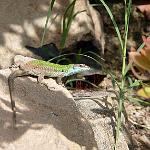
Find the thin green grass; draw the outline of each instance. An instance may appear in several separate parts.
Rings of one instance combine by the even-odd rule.
[[[55,1],[56,0],[50,0],[50,3],[48,11],[45,25],[44,30],[42,35],[41,44],[40,42],[40,47],[42,47],[44,43],[44,40],[47,29],[48,22],[51,16],[51,14]]]
[[[68,6],[65,11],[63,19],[63,23],[62,28],[63,26],[62,31],[60,44],[60,48],[62,49],[66,47],[65,46],[68,35],[70,28],[72,22],[78,14],[83,12],[86,10],[84,10],[74,13],[74,9],[76,1],[77,0],[73,0]]]
[[[103,65],[98,61],[92,57],[84,54],[68,53],[70,54],[63,54],[55,57],[49,60],[51,62],[55,60],[61,59],[66,57],[67,56],[73,55],[83,57],[87,57],[85,58],[90,59],[95,62],[101,66]]]
[[[115,150],[116,148],[119,137],[119,133],[121,129],[122,125],[122,115],[124,106],[125,94],[126,90],[125,86],[126,76],[127,71],[126,68],[126,61],[127,45],[128,34],[129,22],[130,17],[132,2],[132,0],[124,0],[125,10],[124,22],[125,29],[124,34],[122,37],[120,31],[117,25],[113,15],[110,9],[106,3],[105,4],[104,0],[98,0],[102,3],[110,17],[114,26],[116,32],[120,43],[122,58],[122,76],[121,83],[119,86],[118,82],[115,81],[119,88],[119,101],[117,117],[116,125],[116,129],[115,146]]]
[[[61,37],[60,46],[62,50],[65,46],[66,41],[70,27],[73,20],[74,13],[74,9],[76,1],[77,0],[73,0],[69,5],[66,10],[64,15],[63,22],[63,26],[62,24],[63,30]]]
[[[71,83],[77,81],[81,81],[88,84],[89,85],[93,86],[94,88],[99,89],[99,87],[89,81],[82,79],[70,79],[66,81],[65,85],[66,85],[71,82]]]
[[[117,36],[119,40],[121,48],[122,51],[123,49],[123,41],[118,27],[113,15],[110,9],[107,4],[106,4],[104,0],[99,0],[103,5],[105,8],[110,17],[110,19],[111,19],[114,26],[115,30],[117,34]]]

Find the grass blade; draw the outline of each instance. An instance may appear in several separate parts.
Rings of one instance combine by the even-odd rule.
[[[40,46],[41,48],[43,46],[44,42],[45,35],[47,30],[47,26],[49,19],[51,15],[52,10],[55,2],[55,0],[51,0],[48,11],[45,25],[44,30],[43,32],[41,41]]]
[[[106,3],[105,4],[104,0],[99,0],[103,5],[107,11],[108,15],[109,13],[110,19],[111,19],[113,24],[118,37],[120,43],[121,49],[122,51],[123,49],[123,43],[122,39],[119,28],[118,27],[113,15],[110,9]]]

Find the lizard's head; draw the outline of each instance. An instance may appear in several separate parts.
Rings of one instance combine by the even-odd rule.
[[[90,67],[84,64],[74,64],[73,69],[78,71],[79,72],[86,71],[92,69]]]
[[[67,75],[68,76],[76,74],[80,73],[79,74],[83,72],[87,71],[91,69],[90,67],[84,64],[75,64],[68,70]]]
[[[84,76],[96,74],[104,74],[101,69],[102,68],[97,69],[92,67],[90,67],[84,64],[74,64],[73,69],[72,68],[73,72],[72,70],[73,74],[79,74]]]
[[[33,60],[36,60],[34,58],[22,56],[23,55],[16,55],[14,58],[14,64],[18,66],[19,66]]]

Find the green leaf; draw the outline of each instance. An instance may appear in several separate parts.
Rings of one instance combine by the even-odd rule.
[[[55,2],[55,0],[51,0],[48,11],[45,25],[42,37],[40,45],[40,47],[42,47],[44,42],[45,35],[47,30],[47,26],[49,19],[51,15],[52,10]]]
[[[133,103],[140,106],[150,106],[150,102],[145,101],[138,98],[128,97],[127,98],[128,100]]]
[[[63,32],[61,36],[60,46],[62,50],[65,46],[65,45],[68,34],[71,24],[75,16],[74,15],[74,8],[76,1],[77,0],[73,0],[69,5],[66,10],[64,15],[63,22]]]
[[[139,80],[135,79],[134,82],[133,82],[131,78],[128,77],[129,84],[130,84],[129,88],[137,87],[141,85],[141,80]]]

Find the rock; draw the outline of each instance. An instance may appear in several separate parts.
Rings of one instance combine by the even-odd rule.
[[[7,82],[8,75],[10,74],[10,69],[0,70],[0,88],[1,86],[0,96],[0,150],[24,150],[28,149],[37,150],[69,150],[85,150],[83,149],[96,150],[97,148],[97,144],[94,138],[94,134],[90,125],[87,120],[83,118],[79,111],[78,111],[75,103],[71,95],[68,90],[57,84],[53,79],[47,80],[43,82],[46,86],[42,84],[37,84],[36,79],[30,77],[26,77],[16,78],[14,86],[15,86],[13,94],[14,100],[16,101],[17,115],[17,129],[12,128],[12,112],[11,110],[9,94]]]
[[[17,114],[17,129],[12,128],[12,115],[7,79],[11,72],[9,68],[4,70],[0,70],[0,118],[0,150],[24,150],[28,149],[37,150],[49,150],[50,147],[53,150],[97,150],[113,150],[114,138],[114,114],[111,105],[112,101],[109,97],[109,102],[108,106],[102,99],[108,95],[113,98],[116,95],[105,92],[99,92],[97,96],[95,92],[89,92],[90,96],[96,96],[101,99],[98,102],[88,98],[83,99],[81,98],[75,101],[69,91],[65,88],[59,85],[52,79],[45,79],[42,84],[37,84],[36,78],[28,77],[19,77],[15,79],[14,86],[13,97],[16,102]],[[117,150],[128,150],[128,147],[123,135],[121,135]],[[80,92],[80,96],[83,94]]]
[[[12,1],[10,0],[0,1],[0,11],[1,9],[0,18],[0,59],[0,64],[1,64],[0,68],[4,68],[8,67],[11,63],[11,59],[14,55],[19,54],[29,56],[34,56],[29,50],[25,49],[25,45],[36,47],[40,46],[40,44],[48,10],[49,4],[49,0],[31,0],[33,1],[28,0],[24,1],[16,0]],[[100,49],[104,50],[104,45],[105,43],[101,17],[91,5],[89,5],[88,0],[77,0],[75,7],[75,12],[87,10],[78,14],[72,23],[67,39],[66,46],[67,47],[81,40],[85,41],[89,40],[93,40],[93,43]],[[63,15],[68,4],[68,0],[57,0],[55,2],[50,21],[49,20],[48,29],[45,37],[44,44],[52,42],[56,44],[59,47],[60,44],[61,32],[62,31],[61,26]]]
[[[114,102],[115,94],[111,92],[101,91],[93,91],[95,92],[90,91],[89,93],[84,91],[83,90],[83,94],[80,90],[78,94],[78,92],[76,92],[76,95],[80,94],[80,98],[75,98],[77,106],[80,111],[85,118],[89,121],[94,132],[95,138],[96,141],[98,146],[98,150],[113,150],[114,145],[115,129],[115,115],[111,98],[113,98],[113,104]],[[124,133],[120,133],[120,134],[117,146],[117,150],[129,150],[128,143],[127,145],[127,140]],[[85,95],[85,92],[87,95],[83,98],[82,99],[82,94]],[[89,98],[88,96],[89,94]]]

